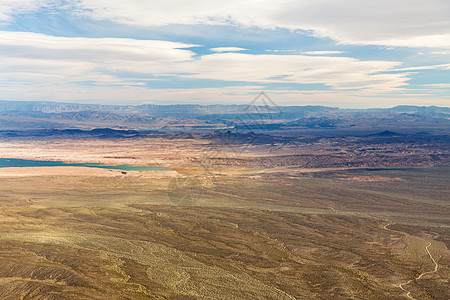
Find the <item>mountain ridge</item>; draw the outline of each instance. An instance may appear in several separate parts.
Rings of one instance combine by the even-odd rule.
[[[441,130],[450,131],[450,108],[433,106],[396,106],[392,108],[374,109],[342,109],[334,107],[308,105],[304,106],[273,106],[213,104],[209,105],[191,104],[159,105],[152,104],[136,105],[116,105],[82,104],[53,102],[11,101],[0,101],[0,130],[55,129],[88,129],[109,127],[116,129],[156,129],[185,131],[198,130],[214,130],[226,128],[238,128],[246,130],[287,130],[307,128],[312,130],[325,129],[329,130],[354,128],[397,131],[396,128],[409,128],[415,131],[432,131],[437,132]]]

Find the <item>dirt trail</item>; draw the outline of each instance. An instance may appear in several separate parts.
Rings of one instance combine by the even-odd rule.
[[[433,257],[429,250],[429,248],[432,244],[430,241],[429,243],[425,248],[426,251],[435,266],[433,271],[429,271],[421,273],[419,276],[404,283],[398,284],[398,287],[403,290],[408,298],[413,300],[417,300],[417,299],[411,296],[411,291],[410,291],[405,288],[404,287],[412,282],[420,279],[425,275],[435,273],[438,271],[439,266],[435,259]],[[388,224],[383,226],[383,228],[387,230],[394,231],[394,230],[388,228],[389,225],[393,225],[390,223]]]

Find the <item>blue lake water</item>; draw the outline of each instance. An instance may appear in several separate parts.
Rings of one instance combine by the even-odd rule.
[[[126,171],[140,171],[163,170],[168,170],[167,168],[151,167],[144,166],[124,165],[108,165],[93,163],[67,163],[59,161],[50,161],[30,160],[10,158],[0,158],[0,168],[15,167],[41,167],[64,166],[89,167],[93,168],[114,169]]]

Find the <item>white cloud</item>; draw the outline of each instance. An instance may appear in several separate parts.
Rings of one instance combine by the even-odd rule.
[[[92,81],[99,82],[106,74],[109,79],[103,82],[110,80],[112,84],[118,84],[120,80],[112,80],[113,76],[107,74],[114,72],[131,72],[146,73],[161,72],[161,65],[193,59],[194,52],[184,49],[195,45],[167,41],[141,40],[118,38],[78,38],[56,37],[42,34],[18,32],[0,32],[0,73],[5,74],[5,79],[14,78],[14,74],[21,74],[24,81],[30,75],[34,80],[38,73],[44,78],[60,78],[67,81]]]
[[[309,51],[305,52],[302,52],[302,54],[313,55],[327,55],[340,54],[347,53],[344,51]]]
[[[244,51],[248,50],[248,49],[236,47],[215,47],[217,48],[212,48],[209,50],[216,52],[233,52]]]
[[[397,68],[392,70],[392,71],[401,72],[413,71],[428,70],[446,70],[450,69],[450,64],[440,64],[438,65],[419,66],[418,66],[402,68]]]
[[[433,55],[450,55],[450,50],[446,50],[448,51],[436,51],[430,53]]]
[[[259,55],[227,52],[205,55],[195,58],[195,53],[183,48],[192,47],[193,45],[165,41],[99,38],[77,38],[57,37],[33,33],[11,32],[0,32],[0,50],[3,58],[1,68],[3,72],[41,74],[45,76],[70,76],[69,80],[76,78],[81,81],[84,76],[86,81],[99,74],[112,74],[119,72],[150,74],[154,76],[169,75],[189,78],[266,83],[319,83],[328,85],[338,89],[359,89],[363,88],[382,89],[392,89],[404,85],[407,79],[407,73],[387,74],[382,73],[399,66],[400,62],[380,61],[362,61],[347,57],[309,56],[305,55]]]
[[[344,39],[346,38],[337,39],[343,44],[368,45],[379,45],[399,47],[436,48],[450,48],[450,29],[447,33],[438,35],[432,34],[427,35],[409,36],[406,35],[402,37],[396,37],[381,39],[373,39],[369,40],[352,38]]]
[[[270,50],[265,50],[266,52],[283,53],[290,53],[292,54],[297,53],[297,54],[301,53],[301,51],[292,49],[285,50],[275,49],[268,49]]]
[[[0,21],[10,21],[12,17],[10,16],[14,13],[18,13],[23,12],[30,10],[35,9],[38,7],[36,1],[32,0],[19,0],[17,1],[1,1],[0,4]]]
[[[422,86],[428,87],[442,89],[450,89],[450,83],[444,83],[442,84],[425,84]]]
[[[29,13],[43,8],[47,8],[51,6],[57,5],[56,0],[2,0],[0,3],[0,21],[7,22],[11,22],[13,15],[24,13]]]
[[[379,0],[370,2],[358,0],[289,0],[270,1],[266,0],[230,1],[178,0],[152,1],[144,0],[68,0],[64,1],[50,0],[13,0],[0,3],[0,20],[10,21],[11,15],[35,10],[39,7],[59,7],[63,12],[79,14],[99,20],[110,20],[115,22],[140,26],[157,26],[171,24],[232,24],[270,28],[283,28],[309,30],[315,35],[321,37],[329,37],[345,44],[398,46],[411,47],[450,47],[450,0]]]
[[[292,100],[295,94],[305,100],[307,94],[312,99],[323,101],[333,98],[343,100],[346,95],[352,98],[369,96],[373,97],[381,93],[397,93],[407,84],[409,72],[398,72],[401,62],[383,61],[365,61],[343,56],[317,56],[293,54],[253,54],[229,52],[209,54],[197,57],[193,51],[185,49],[194,45],[163,41],[141,40],[114,38],[77,38],[57,37],[33,33],[11,32],[0,32],[0,99],[44,99],[51,100],[107,102],[114,101],[143,101],[147,99],[176,102],[199,102],[214,99],[214,102],[230,101],[236,103],[271,83],[292,84],[322,84],[330,87],[330,92],[318,91],[303,92],[297,91],[283,91],[282,96]],[[247,87],[233,86],[220,88],[188,89],[152,89],[147,87],[146,82],[162,76],[173,76],[194,79],[212,79],[231,82],[247,82]]]
[[[388,74],[381,74],[400,65],[400,62],[378,61],[362,61],[347,57],[337,57],[294,55],[260,55],[236,53],[221,53],[217,54],[203,55],[200,59],[178,63],[176,69],[187,74],[183,77],[196,78],[204,78],[231,81],[240,81],[266,83],[325,84],[337,89],[356,89],[367,88],[384,90],[396,88],[405,84],[408,79],[406,73]]]
[[[162,65],[193,59],[194,54],[191,50],[182,49],[193,45],[181,43],[162,41],[101,38],[77,38],[57,37],[34,33],[12,32],[0,32],[0,98],[6,99],[11,98],[10,92],[17,97],[26,99],[33,98],[33,92],[45,94],[50,98],[77,99],[79,94],[90,90],[99,89],[116,90],[119,94],[129,87],[143,86],[145,82],[132,78],[135,73],[161,74]],[[92,94],[88,97],[108,101],[102,96],[107,94],[103,92],[98,94]],[[128,78],[115,74],[119,72],[124,73],[130,72]],[[146,87],[139,90],[148,90]],[[131,94],[127,96],[132,98]]]
[[[394,46],[419,47],[450,47],[450,2],[446,0],[379,0],[370,2],[357,0],[281,0],[277,1],[261,0],[237,1],[239,0],[219,1],[190,0],[184,1],[173,0],[159,1],[135,0],[122,1],[118,0],[79,0],[74,4],[80,12],[95,18],[110,20],[117,22],[145,26],[176,24],[227,24],[231,23],[268,28],[285,27],[283,28],[310,30],[316,35],[322,37],[330,37],[340,42],[348,44],[368,44]]]
[[[191,59],[193,53],[188,50],[181,50],[185,48],[195,47],[196,45],[174,42],[154,40],[141,40],[122,38],[106,38],[58,37],[35,33],[25,32],[18,32],[0,31],[0,45],[2,48],[2,54],[17,55],[30,58],[37,58],[41,56],[46,56],[56,60],[60,59],[83,60],[88,60],[93,58],[107,61],[134,59],[158,61],[169,61]]]

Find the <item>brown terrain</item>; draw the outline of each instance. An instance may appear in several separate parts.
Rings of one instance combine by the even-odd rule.
[[[370,137],[317,138],[289,143],[234,143],[195,136],[187,138],[155,138],[79,139],[61,138],[5,139],[0,141],[0,157],[71,162],[164,167],[171,170],[155,171],[126,171],[80,167],[0,168],[0,299],[448,299],[450,270],[450,211],[449,148],[445,141],[415,143],[389,142]]]

